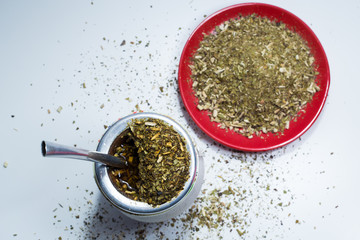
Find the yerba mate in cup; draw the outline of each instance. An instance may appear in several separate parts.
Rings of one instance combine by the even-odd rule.
[[[137,132],[141,139],[143,134],[154,129],[153,136],[148,140],[151,142],[157,140],[158,144],[167,145],[165,149],[172,149],[173,162],[161,165],[162,161],[170,161],[165,157],[171,154],[166,151],[162,151],[155,149],[156,159],[153,159],[155,164],[149,164],[145,165],[145,170],[156,177],[156,179],[141,177],[143,181],[147,180],[159,185],[168,178],[176,179],[181,179],[175,182],[180,182],[178,186],[161,186],[155,186],[156,193],[159,197],[153,199],[151,190],[149,194],[142,195],[136,194],[141,191],[139,185],[147,188],[152,184],[136,185],[132,182],[127,182],[120,178],[115,178],[113,174],[113,170],[120,174],[121,169],[113,169],[101,164],[95,164],[95,178],[98,185],[104,196],[115,206],[122,211],[125,215],[138,221],[151,222],[163,221],[176,216],[189,207],[193,202],[200,191],[203,180],[203,161],[196,150],[193,142],[188,134],[180,125],[170,118],[154,113],[137,113],[121,119],[108,128],[98,145],[97,151],[108,153],[114,155],[122,151],[122,147],[126,147],[125,141],[127,136],[131,130],[136,131],[137,126],[150,128],[143,132]],[[132,181],[129,177],[140,173],[136,172],[137,160],[142,164],[148,158],[155,157],[152,155],[143,155],[139,149],[139,156],[135,156],[136,151],[130,150],[126,153],[135,154],[130,158],[129,165],[133,165],[132,172],[125,180]],[[174,136],[173,140],[168,141],[159,139],[162,134],[156,134],[156,129],[162,125],[164,124],[163,129],[169,130],[166,132],[160,131],[167,136]],[[179,165],[179,169],[172,167],[170,172],[171,176],[161,176],[165,169],[157,169],[167,165]],[[177,178],[177,172],[188,173],[187,180],[181,183],[182,178]],[[141,144],[148,144],[150,143],[141,141],[133,145],[137,150]],[[184,157],[188,155],[188,167],[178,161],[186,162]],[[170,195],[163,195],[174,190],[178,190],[174,196]],[[131,124],[135,124],[135,129],[130,129]],[[139,167],[142,174],[146,174],[141,167]],[[169,199],[163,199],[162,196],[172,197]],[[127,146],[131,146],[131,141],[129,141]],[[126,176],[125,170],[121,172]],[[175,132],[171,132],[170,128]],[[160,179],[164,177],[164,181]]]

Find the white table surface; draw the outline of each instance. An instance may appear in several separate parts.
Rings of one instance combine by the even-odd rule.
[[[0,239],[133,239],[141,237],[139,230],[144,230],[148,239],[197,239],[239,239],[236,228],[244,230],[243,239],[360,239],[359,228],[360,203],[359,184],[360,180],[359,133],[359,105],[360,1],[265,1],[291,11],[309,25],[319,38],[325,50],[330,64],[331,84],[327,102],[318,120],[300,139],[287,146],[271,152],[252,154],[238,152],[219,145],[200,131],[183,108],[177,89],[177,67],[182,48],[194,28],[207,16],[220,9],[244,1],[220,1],[198,0],[176,1],[112,1],[108,0],[60,1],[12,1],[0,1],[0,120],[1,147],[0,168]],[[155,112],[171,116],[188,130],[205,159],[204,199],[213,189],[226,190],[229,185],[248,191],[240,206],[232,205],[228,212],[232,217],[236,212],[242,222],[213,229],[200,225],[198,230],[185,227],[180,218],[172,225],[172,221],[161,224],[145,224],[125,219],[101,194],[93,178],[93,167],[91,163],[65,159],[47,159],[40,155],[40,140],[47,140],[94,150],[107,125],[138,109],[145,111]],[[63,111],[57,112],[59,105]],[[123,40],[127,43],[120,47]]]

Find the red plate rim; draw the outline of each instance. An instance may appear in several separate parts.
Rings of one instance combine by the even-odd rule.
[[[180,58],[178,74],[178,81],[181,97],[186,109],[193,120],[205,133],[216,141],[231,148],[243,151],[257,152],[275,149],[283,146],[297,139],[311,127],[318,117],[325,103],[328,94],[330,83],[330,73],[328,61],[324,50],[320,42],[312,30],[299,18],[288,11],[276,6],[260,3],[244,3],[227,7],[216,12],[205,19],[193,32],[190,36],[185,45]],[[199,45],[204,33],[208,34],[213,31],[215,27],[227,20],[234,18],[241,14],[244,16],[254,13],[261,17],[266,17],[274,21],[278,21],[283,23],[289,28],[299,34],[307,43],[315,59],[315,64],[319,73],[315,80],[321,89],[313,96],[313,100],[303,109],[307,112],[300,114],[296,121],[291,121],[290,128],[284,131],[283,134],[261,134],[260,137],[256,136],[250,139],[232,131],[218,128],[216,123],[211,122],[207,112],[198,110],[196,106],[197,100],[193,93],[192,86],[191,71],[189,67],[192,57]]]

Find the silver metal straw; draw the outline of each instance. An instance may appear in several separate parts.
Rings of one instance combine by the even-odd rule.
[[[42,141],[41,146],[42,155],[45,157],[52,157],[69,158],[90,161],[100,163],[110,166],[119,168],[123,168],[128,166],[128,164],[124,157],[123,158],[117,157],[107,154],[95,151],[91,151],[77,148],[63,145],[51,142],[46,141]]]

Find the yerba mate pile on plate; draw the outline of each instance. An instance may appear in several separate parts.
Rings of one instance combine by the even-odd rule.
[[[215,140],[229,147],[244,151],[264,151],[274,149],[285,145],[297,139],[309,129],[318,117],[326,101],[330,83],[330,73],[329,66],[325,52],[319,40],[311,29],[298,17],[284,9],[267,4],[259,3],[245,3],[227,7],[216,12],[205,19],[194,31],[190,36],[183,49],[179,63],[178,80],[181,97],[187,111],[196,124],[209,136]]]
[[[220,128],[227,128],[251,138],[256,134],[272,132],[282,132],[290,127],[290,122],[307,103],[311,101],[314,93],[320,90],[314,81],[318,73],[314,67],[314,59],[305,41],[296,33],[286,28],[284,24],[254,15],[244,17],[240,16],[236,19],[231,19],[216,27],[215,32],[204,36],[192,60],[191,69],[195,95],[199,100],[197,107],[200,110],[209,110],[211,121],[218,123]]]

